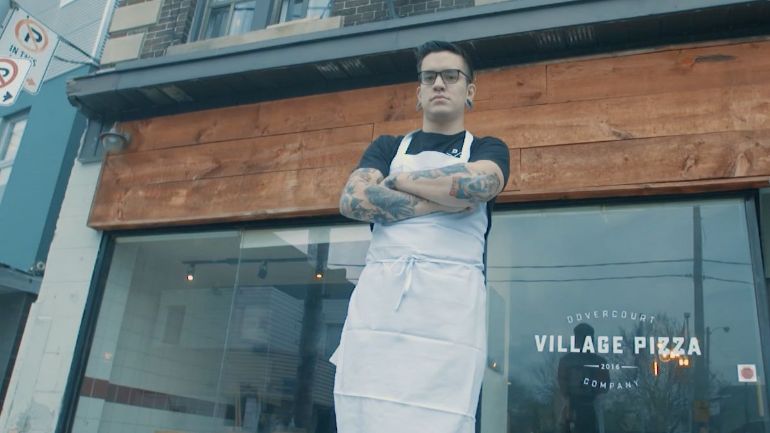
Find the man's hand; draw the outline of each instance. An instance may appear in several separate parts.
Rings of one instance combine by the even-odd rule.
[[[418,197],[412,194],[394,190],[382,183],[383,175],[378,169],[362,168],[356,170],[351,174],[340,198],[340,213],[349,218],[366,222],[387,223],[400,221],[411,218],[436,212],[461,212],[468,206],[448,206]]]
[[[466,207],[489,201],[503,190],[503,173],[495,162],[485,160],[468,163],[460,163],[437,169],[401,173],[387,177],[382,183],[391,189],[411,194],[417,197],[438,203],[445,206],[455,207]]]

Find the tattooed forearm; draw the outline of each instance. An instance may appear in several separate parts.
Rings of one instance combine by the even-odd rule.
[[[394,222],[438,211],[452,211],[445,207],[404,192],[397,191],[387,188],[384,183],[380,183],[382,176],[378,170],[368,169],[358,169],[351,175],[340,199],[340,211],[344,216],[361,221],[380,223]]]
[[[500,188],[500,180],[495,174],[487,174],[479,176],[467,178],[459,177],[453,179],[452,186],[450,190],[450,195],[459,199],[466,199],[472,202],[485,202],[491,200]]]
[[[431,170],[422,170],[411,172],[409,174],[409,179],[413,180],[424,179],[434,179],[446,176],[451,176],[457,174],[470,174],[470,172],[465,164],[453,164],[453,165]]]
[[[416,208],[420,199],[412,195],[395,191],[385,188],[384,187],[367,187],[364,192],[369,202],[374,208],[372,213],[366,215],[368,218],[371,214],[371,220],[378,223],[398,221],[414,217],[416,213]]]
[[[403,173],[393,176],[389,176],[383,183],[396,190],[409,193],[415,196],[447,206],[468,206],[486,202],[494,198],[502,189],[502,174],[498,166],[493,161],[479,161],[475,162],[455,164],[441,168]]]

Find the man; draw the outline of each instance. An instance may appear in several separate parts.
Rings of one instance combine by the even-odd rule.
[[[367,264],[352,295],[340,345],[331,359],[337,367],[334,390],[338,433],[470,433],[474,431],[476,407],[486,360],[486,296],[484,260],[492,203],[507,181],[509,156],[506,144],[495,138],[474,139],[464,128],[465,107],[471,107],[476,91],[472,66],[466,54],[454,44],[435,41],[421,45],[417,51],[418,78],[417,106],[423,113],[423,129],[401,137],[383,136],[376,139],[365,152],[357,169],[351,174],[340,200],[340,213],[350,218],[373,223],[372,241],[367,256]]]
[[[602,431],[597,414],[597,399],[599,395],[608,392],[606,387],[597,386],[593,384],[607,384],[610,380],[609,370],[595,367],[607,364],[607,359],[593,352],[572,352],[565,355],[560,359],[558,367],[558,382],[560,393],[566,402],[561,415],[561,431],[565,433],[598,433]],[[577,347],[583,348],[587,339],[594,340],[594,328],[586,323],[582,323],[573,328]]]

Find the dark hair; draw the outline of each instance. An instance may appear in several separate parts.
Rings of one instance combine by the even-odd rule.
[[[577,325],[574,329],[574,334],[576,338],[575,338],[578,344],[583,345],[585,341],[585,339],[590,338],[594,336],[594,328],[586,323],[582,323]]]
[[[470,77],[472,82],[474,79],[474,71],[472,63],[468,54],[460,47],[452,43],[441,41],[428,41],[416,48],[417,70],[418,74],[421,70],[421,65],[424,58],[431,53],[442,52],[450,52],[460,56],[463,60],[468,70],[466,71]]]

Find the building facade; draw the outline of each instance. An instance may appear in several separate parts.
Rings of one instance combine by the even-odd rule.
[[[421,125],[414,103],[416,69],[412,48],[429,39],[454,40],[469,51],[478,70],[478,94],[466,125],[476,136],[499,136],[511,149],[511,177],[497,203],[487,253],[489,356],[477,418],[478,432],[770,432],[766,379],[770,342],[765,257],[770,206],[765,196],[770,176],[770,41],[769,4],[757,1],[631,2],[352,0],[283,2],[158,0],[120,3],[113,17],[102,69],[68,82],[69,100],[101,129],[114,126],[129,138],[124,148],[101,158],[82,158],[74,164],[40,294],[31,311],[8,397],[15,403],[0,415],[0,430],[34,432],[335,432],[330,355],[338,343],[350,296],[362,271],[370,227],[342,219],[336,210],[340,191],[366,146],[380,134],[402,134]],[[85,136],[80,156],[96,153],[96,138]]]
[[[45,1],[20,1],[15,4],[68,41],[59,44],[45,74],[45,78],[36,94],[22,93],[13,105],[0,108],[0,338],[0,408],[3,403],[30,306],[36,298],[46,266],[50,247],[70,172],[88,119],[68,103],[66,96],[66,83],[73,78],[87,74],[91,69],[89,57],[97,57],[106,34],[103,22],[109,15],[113,5],[104,0],[49,0]],[[13,10],[9,1],[0,10],[5,20]]]

